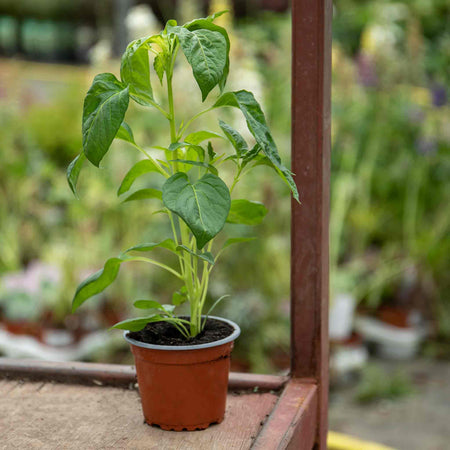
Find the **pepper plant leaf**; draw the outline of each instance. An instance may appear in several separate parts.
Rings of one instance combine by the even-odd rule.
[[[221,135],[216,133],[204,130],[196,132],[195,132],[188,135],[184,140],[186,142],[190,144],[197,145],[206,140],[213,138],[223,138]]]
[[[124,199],[122,202],[123,203],[131,201],[150,199],[162,199],[162,194],[160,190],[151,188],[147,188],[145,189],[141,189],[134,192]]]
[[[127,86],[117,80],[115,76],[109,73],[104,73],[96,76],[84,100],[82,124],[83,148],[85,154],[88,160],[93,164],[98,167],[101,160],[107,152],[123,121],[129,102],[129,90]]]
[[[152,160],[145,159],[138,162],[128,171],[123,180],[118,190],[117,195],[119,196],[123,194],[129,190],[137,178],[146,173],[155,172],[160,173],[158,168]]]
[[[231,202],[229,191],[225,183],[217,176],[213,174],[206,174],[194,183],[190,182],[188,176],[184,173],[176,173],[167,180],[163,186],[162,192],[163,202],[166,207],[184,220],[196,238],[198,248],[202,249],[204,245],[220,232],[223,227],[228,216]]]
[[[141,38],[131,42],[128,46],[122,57],[120,73],[123,83],[129,86],[130,97],[138,103],[144,106],[151,106],[154,102],[153,93],[150,78],[150,74],[148,48],[148,38]]]
[[[192,31],[186,28],[179,26],[172,26],[168,25],[168,33],[173,33],[178,37],[181,48],[188,62],[192,68],[194,77],[201,90],[202,96],[202,102],[206,99],[210,91],[223,79],[224,71],[227,61],[227,43],[223,35],[219,32],[203,28]]]
[[[75,196],[77,196],[76,186],[82,166],[86,158],[83,152],[82,152],[69,164],[66,175],[68,183],[71,189]]]
[[[267,213],[267,209],[263,204],[259,202],[251,201],[244,199],[238,199],[232,201],[230,211],[226,222],[236,224],[255,225],[259,225]]]
[[[215,175],[218,175],[218,171],[217,168],[210,164],[201,161],[197,161],[180,159],[173,159],[175,160],[171,160],[171,162],[177,162],[188,165],[192,166],[196,166],[205,168]]]
[[[126,122],[122,122],[122,123],[115,137],[116,138],[123,140],[130,143],[134,145],[136,145],[132,131],[130,127]]]
[[[194,256],[199,258],[207,262],[212,265],[216,264],[215,263],[214,258],[211,252],[196,253],[193,251],[188,247],[184,245],[179,245],[178,247],[177,245],[177,250],[182,250],[187,252]]]
[[[222,95],[213,106],[218,107],[228,106],[235,107],[241,110],[246,120],[248,129],[252,134],[264,153],[272,163],[279,174],[289,187],[295,199],[299,200],[297,188],[292,176],[292,172],[283,165],[276,146],[267,124],[264,114],[259,104],[252,93],[244,90],[233,92],[228,92]]]
[[[175,253],[176,253],[176,246],[175,242],[171,239],[167,239],[156,244],[152,242],[148,243],[144,243],[136,245],[127,249],[124,253],[128,253],[132,251],[147,252],[152,250],[156,248],[164,248]]]
[[[239,132],[221,120],[219,120],[219,125],[222,130],[227,138],[235,149],[238,156],[240,157],[248,152],[248,146],[245,140]]]
[[[230,60],[229,62],[230,42],[229,37],[226,29],[214,23],[213,24],[213,20],[228,11],[222,11],[205,18],[197,19],[192,21],[185,24],[184,27],[191,31],[203,29],[212,31],[217,32],[221,34],[225,40],[226,44],[226,57],[225,64],[222,75],[219,81],[219,88],[221,93],[225,87],[227,79],[229,72]]]
[[[143,317],[124,320],[112,326],[111,328],[116,329],[122,329],[130,331],[139,331],[143,329],[149,323],[153,322],[157,322],[162,320],[165,318],[159,313],[155,313],[155,314]]]
[[[133,306],[139,309],[158,309],[163,310],[163,309],[162,305],[158,302],[153,300],[138,300],[133,303]]]

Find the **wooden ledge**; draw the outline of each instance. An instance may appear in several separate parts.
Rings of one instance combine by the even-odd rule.
[[[128,366],[82,363],[53,363],[0,358],[0,422],[2,426],[2,443],[18,444],[22,449],[31,446],[51,449],[108,448],[159,449],[157,448],[197,450],[214,448],[216,450],[243,449],[273,450],[278,449],[312,450],[317,431],[317,386],[309,380],[289,379],[284,377],[231,373],[226,417],[223,423],[212,426],[203,432],[168,432],[144,425],[138,394],[135,388],[135,374],[133,366]],[[131,387],[134,389],[118,389],[118,387]]]
[[[0,358],[0,379],[17,379],[33,381],[51,381],[72,384],[100,385],[122,387],[134,386],[136,379],[136,374],[134,366],[76,362],[53,362],[21,359]],[[229,385],[230,390],[255,390],[259,392],[280,390],[287,383],[288,377],[230,372]]]

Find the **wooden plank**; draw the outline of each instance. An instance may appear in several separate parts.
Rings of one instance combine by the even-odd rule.
[[[293,379],[287,385],[277,404],[254,444],[252,449],[257,450],[279,450],[283,449],[302,450],[312,450],[316,436],[317,422],[317,386],[314,384],[306,384],[297,379]]]
[[[291,296],[291,345],[292,353],[291,372],[294,377],[307,378],[312,377],[318,381],[318,420],[319,424],[317,440],[320,449],[326,449],[328,381],[328,313],[329,267],[328,241],[331,114],[330,110],[331,84],[331,30],[332,0],[292,0],[292,35],[293,51],[292,74],[292,169],[295,174],[300,193],[301,206],[292,201]]]
[[[214,450],[249,449],[277,401],[278,397],[271,393],[234,395],[229,393],[225,419],[221,424],[212,426],[202,432],[169,432],[144,424],[138,393],[134,390],[119,389],[111,387],[99,387],[33,382],[26,383],[8,382],[14,389],[7,389],[4,384],[0,385],[0,448],[11,449],[35,448],[48,450],[57,449],[117,449]]]
[[[39,380],[69,383],[127,387],[136,383],[136,374],[134,366],[76,362],[54,362],[5,358],[0,358],[0,378],[31,380]],[[235,390],[243,390],[276,391],[282,388],[287,381],[287,377],[268,375],[238,373],[232,372],[229,378],[229,388]]]

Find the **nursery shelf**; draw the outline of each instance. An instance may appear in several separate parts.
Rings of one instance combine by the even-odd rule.
[[[316,430],[317,397],[315,384],[282,377],[231,373],[226,416],[224,422],[200,432],[169,432],[144,424],[136,384],[134,367],[128,366],[82,363],[58,363],[0,358],[0,422],[1,448],[13,448],[78,449],[82,448],[99,449],[115,448],[124,449],[180,449],[187,450],[216,449],[261,449],[265,450],[291,448],[300,449],[312,448]]]

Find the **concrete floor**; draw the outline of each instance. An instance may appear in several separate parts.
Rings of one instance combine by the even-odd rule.
[[[348,434],[353,436],[387,445],[400,450],[450,450],[450,362],[420,359],[409,362],[397,362],[375,361],[376,365],[388,372],[400,370],[410,378],[413,386],[413,392],[405,397],[394,400],[378,400],[369,404],[360,404],[355,399],[358,381],[347,386],[333,389],[330,395],[330,403],[329,422],[331,430]]]

